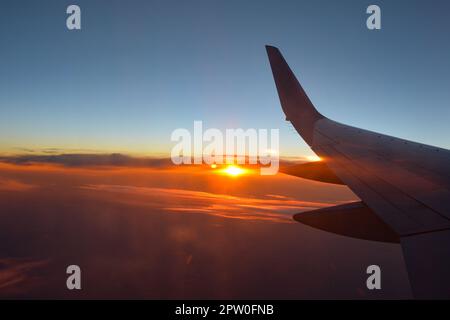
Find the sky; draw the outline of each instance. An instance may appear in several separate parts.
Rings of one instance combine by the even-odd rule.
[[[448,39],[448,1],[375,1],[381,7],[382,30],[370,31],[366,28],[366,9],[371,1],[176,1],[82,1],[4,1],[0,3],[0,37],[2,44],[0,55],[0,153],[17,153],[50,149],[65,152],[119,152],[144,155],[168,155],[173,144],[169,136],[175,128],[192,129],[194,120],[202,120],[205,128],[280,128],[280,153],[287,156],[310,155],[311,151],[284,119],[263,45],[270,44],[279,47],[317,108],[325,115],[335,120],[367,129],[450,149],[449,105],[450,97],[450,43]],[[69,31],[66,27],[66,7],[71,4],[80,5],[82,14],[82,31]]]

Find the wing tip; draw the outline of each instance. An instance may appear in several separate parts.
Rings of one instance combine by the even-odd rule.
[[[276,55],[281,55],[280,49],[275,46],[271,45],[265,45],[266,51],[270,59]]]
[[[268,45],[265,45],[266,50],[278,50],[279,52],[279,50],[276,46],[270,45],[266,44]]]
[[[290,121],[306,142],[310,145],[312,144],[315,123],[324,117],[314,106],[303,89],[299,82],[278,48],[271,45],[266,45],[267,54],[280,101],[280,103],[287,120]]]

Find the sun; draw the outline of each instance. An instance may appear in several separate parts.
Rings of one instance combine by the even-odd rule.
[[[237,166],[233,165],[230,165],[221,171],[224,173],[231,176],[238,176],[243,174],[247,171],[246,170]]]

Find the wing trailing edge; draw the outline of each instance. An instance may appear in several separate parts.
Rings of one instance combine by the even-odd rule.
[[[345,204],[323,208],[301,213],[294,215],[294,220],[314,228],[337,234],[354,238],[373,241],[395,243],[400,243],[399,236],[387,225],[369,208],[362,202],[353,202]]]

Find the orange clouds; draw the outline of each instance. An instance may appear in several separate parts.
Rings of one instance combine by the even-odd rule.
[[[31,275],[33,271],[40,268],[45,266],[48,262],[44,260],[37,261],[33,261],[21,259],[2,258],[4,259],[0,259],[0,290],[4,295],[7,291],[13,293],[19,290],[29,289],[30,286],[37,285],[39,280],[37,277]]]
[[[30,184],[24,183],[23,182],[11,179],[1,179],[0,177],[0,191],[27,191],[34,188],[35,186]]]
[[[277,222],[292,222],[291,215],[292,213],[319,208],[330,205],[327,203],[302,201],[276,195],[265,196],[260,198],[227,195],[223,194],[216,194],[208,192],[169,188],[140,187],[116,185],[87,185],[80,188],[91,191],[119,193],[131,196],[131,199],[123,196],[113,197],[114,201],[130,203],[130,201],[135,205],[158,207],[166,211],[182,213],[199,213],[235,219],[255,220]]]
[[[104,166],[77,166],[78,162],[85,163],[86,157],[70,157],[66,158],[55,158],[59,161],[71,161],[71,167],[60,163],[28,163],[24,164],[0,163],[0,191],[10,191],[21,192],[35,189],[41,192],[57,192],[80,193],[84,197],[97,201],[105,200],[113,203],[148,208],[148,212],[185,213],[194,213],[231,219],[291,223],[293,214],[353,200],[352,195],[345,187],[325,184],[292,177],[281,174],[276,176],[244,175],[238,178],[218,175],[208,166],[167,166],[164,161],[158,162],[158,167],[148,167],[124,165],[120,166],[111,166],[112,159],[95,157],[95,161],[108,164]],[[115,161],[122,160],[126,163],[132,160],[127,158],[113,157]]]
[[[326,248],[335,248],[342,242],[341,249],[351,258],[339,260],[345,264],[337,269],[350,270],[348,274],[358,274],[351,264],[360,251],[365,254],[367,248],[358,243],[352,247],[352,240],[315,230],[294,221],[292,215],[299,212],[318,208],[354,199],[346,187],[319,183],[281,174],[273,176],[245,175],[235,178],[216,174],[212,168],[200,166],[166,167],[109,166],[76,166],[74,162],[83,160],[75,157],[69,159],[73,165],[35,163],[17,164],[0,164],[0,181],[5,191],[0,190],[0,235],[0,297],[53,298],[74,297],[74,293],[65,289],[65,268],[70,264],[81,264],[88,284],[76,297],[97,298],[215,298],[281,297],[289,298],[308,296],[329,271],[327,266],[334,260]],[[347,288],[347,278],[339,288]],[[43,259],[49,259],[47,264],[38,265]],[[383,263],[393,259],[390,255]],[[320,290],[328,289],[323,284]]]

